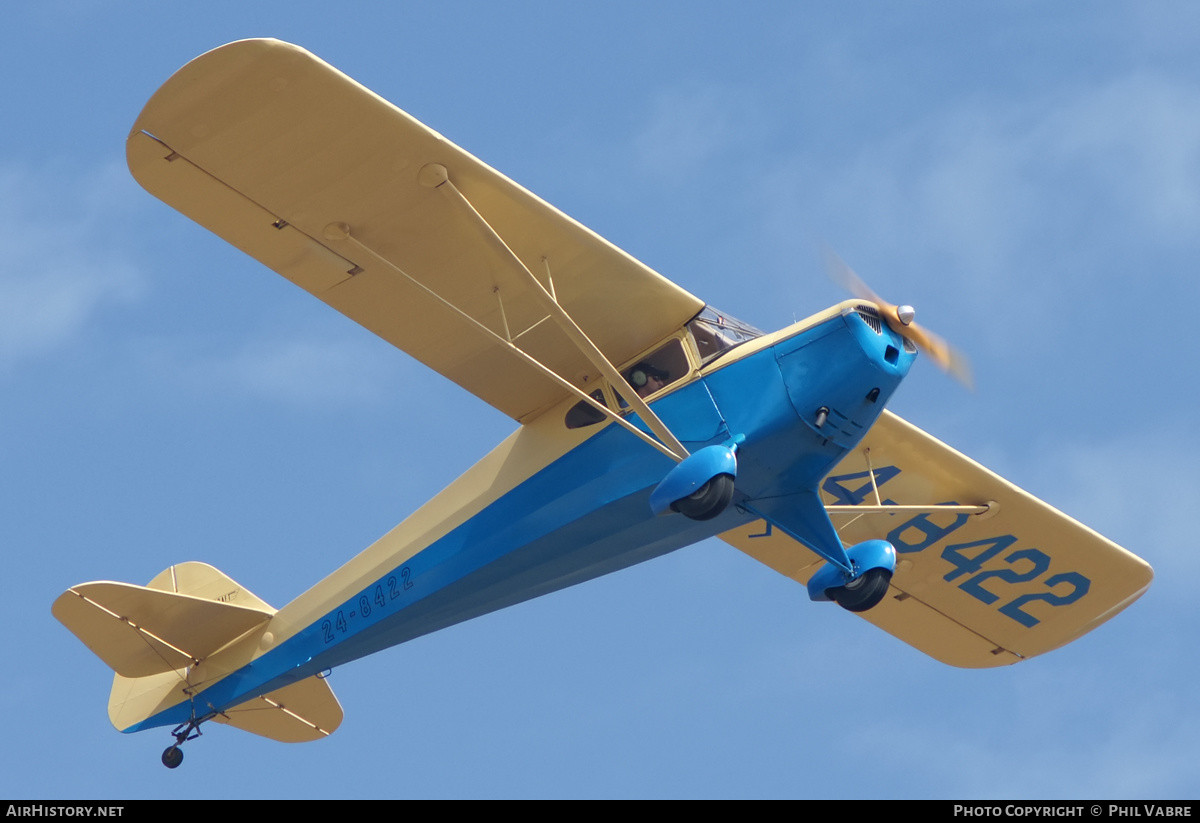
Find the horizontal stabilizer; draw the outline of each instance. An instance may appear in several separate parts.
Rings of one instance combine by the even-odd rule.
[[[214,718],[218,722],[277,741],[291,743],[313,741],[327,736],[337,729],[343,718],[343,710],[325,678],[314,676],[253,699],[225,711]]]
[[[205,658],[270,619],[273,612],[260,606],[241,606],[210,599],[117,582],[90,582],[71,587],[52,606],[53,615],[118,674],[128,678],[143,677],[185,668]]]
[[[959,667],[980,668],[1010,664],[1063,646],[1109,619],[1146,592],[1154,575],[1146,562],[891,413],[885,412],[855,451],[849,453],[820,486],[824,504],[835,508],[831,518],[846,545],[881,538],[895,545],[897,562],[888,597],[860,616],[934,658]],[[782,532],[758,521],[720,535],[726,542],[803,584],[823,565],[819,557]],[[981,513],[936,508],[952,504],[977,507]]]

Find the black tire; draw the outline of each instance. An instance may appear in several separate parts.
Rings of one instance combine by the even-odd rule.
[[[892,573],[881,567],[869,570],[845,586],[827,589],[827,595],[843,608],[856,613],[864,612],[878,605],[887,594]]]
[[[172,746],[163,751],[162,757],[162,763],[169,769],[175,769],[183,762],[183,751],[177,746]]]
[[[676,501],[670,507],[676,511],[693,520],[702,521],[713,519],[722,513],[732,500],[734,489],[734,478],[727,474],[720,474],[710,480],[689,496]]]

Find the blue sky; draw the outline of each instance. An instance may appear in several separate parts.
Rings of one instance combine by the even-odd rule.
[[[1188,3],[654,3],[159,4],[48,1],[9,8],[0,35],[0,250],[0,549],[7,561],[2,795],[52,797],[794,796],[799,797],[1196,797],[1200,793],[1195,526],[1198,370],[1190,357],[1200,243],[1200,10]],[[802,588],[716,541],[435,634],[336,670],[330,680],[347,713],[342,729],[322,743],[286,746],[218,726],[190,745],[176,773],[158,764],[166,732],[119,735],[105,717],[110,672],[49,615],[50,602],[70,584],[99,578],[143,583],[174,561],[208,561],[278,607],[381,535],[491,448],[514,424],[143,193],[125,170],[123,142],[142,104],[173,71],[206,49],[250,36],[274,36],[306,47],[705,300],[762,328],[776,329],[842,298],[821,272],[820,243],[829,243],[882,293],[905,303],[972,356],[978,390],[969,394],[922,362],[891,403],[893,410],[1152,562],[1158,579],[1140,603],[1074,645],[1011,668],[976,673],[944,667],[836,608],[808,602]]]

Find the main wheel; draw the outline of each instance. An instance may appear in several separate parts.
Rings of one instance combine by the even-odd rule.
[[[689,518],[698,521],[710,520],[721,514],[732,500],[734,489],[734,477],[727,474],[719,474],[703,485],[694,493],[671,504],[671,508]]]
[[[879,604],[887,594],[892,573],[882,568],[870,569],[854,580],[844,586],[827,589],[827,595],[839,605],[852,612],[860,613],[868,610]]]
[[[163,751],[162,758],[163,765],[170,769],[175,769],[183,762],[183,751],[177,746],[172,746]]]

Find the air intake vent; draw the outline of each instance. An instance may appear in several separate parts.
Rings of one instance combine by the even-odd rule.
[[[855,312],[859,314],[867,325],[878,335],[882,333],[882,327],[877,310],[871,306],[861,304],[855,307]]]

